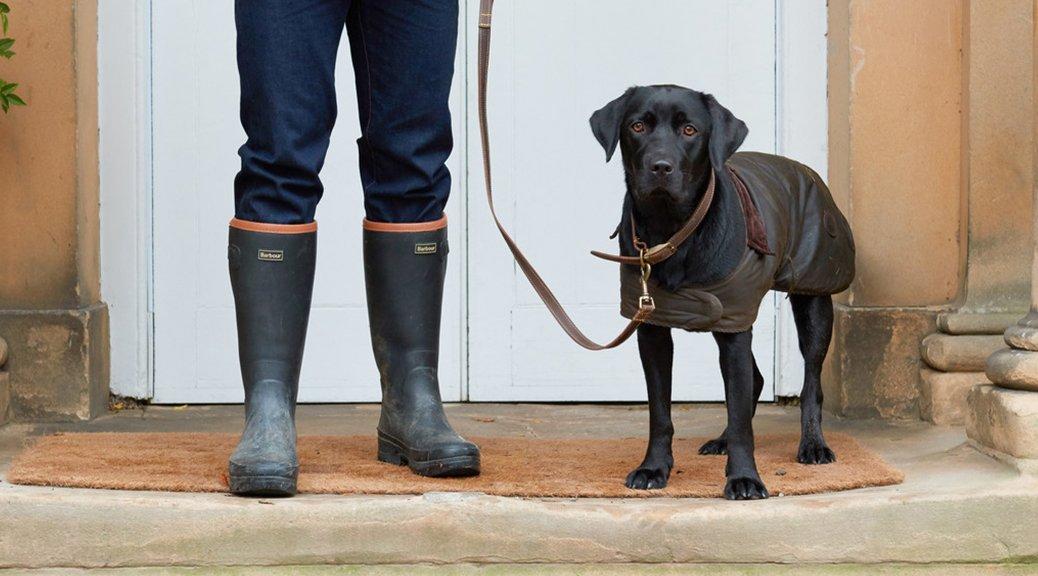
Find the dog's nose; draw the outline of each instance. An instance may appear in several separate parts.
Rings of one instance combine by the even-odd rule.
[[[661,160],[654,163],[651,169],[654,174],[661,175],[670,175],[673,171],[673,165],[669,162],[665,160]]]

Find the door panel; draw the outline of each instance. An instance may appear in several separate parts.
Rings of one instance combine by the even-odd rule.
[[[625,322],[619,317],[617,266],[589,257],[588,249],[616,249],[607,237],[617,225],[623,192],[622,169],[616,159],[609,165],[588,127],[589,114],[633,84],[676,83],[713,93],[751,128],[744,150],[776,150],[775,0],[656,0],[648,3],[625,0],[526,0],[497,3],[490,100],[497,191],[502,218],[577,321],[595,339],[611,338]],[[238,120],[238,94],[232,2],[153,2],[154,273],[153,277],[155,403],[238,402],[242,400],[232,304],[225,257],[227,222],[233,213],[232,181],[240,163],[235,151],[245,139]],[[612,352],[590,353],[569,342],[521,275],[492,224],[483,199],[475,105],[476,23],[478,0],[466,0],[453,99],[456,151],[449,161],[455,184],[448,207],[451,247],[441,345],[441,388],[446,400],[509,401],[613,401],[645,399],[644,385],[634,341]],[[318,270],[300,394],[303,402],[376,401],[379,397],[377,373],[371,356],[360,256],[362,206],[355,141],[359,132],[348,46],[344,41],[338,58],[339,118],[322,178],[327,189],[319,211]],[[709,335],[676,333],[675,399],[707,401],[723,398],[715,346]],[[754,350],[766,380],[764,399],[771,399],[774,374],[774,298],[767,298],[755,328]],[[647,10],[670,17],[641,19]]]
[[[243,398],[238,367],[233,305],[226,266],[227,221],[233,216],[233,179],[240,165],[236,152],[245,139],[238,117],[239,86],[235,60],[234,2],[179,1],[153,3],[154,107],[154,218],[155,403],[241,402]],[[381,392],[370,346],[361,259],[362,194],[358,175],[356,141],[360,133],[348,43],[343,41],[338,59],[339,115],[322,178],[326,190],[317,215],[319,223],[318,267],[299,398],[305,402],[378,401]],[[464,267],[455,249],[449,265],[441,345],[441,388],[444,399],[459,400],[462,394],[461,273]],[[463,223],[464,187],[456,185],[448,213],[452,222]],[[458,153],[448,161],[456,182],[465,181]],[[462,109],[464,83],[458,82],[451,100],[455,110]],[[462,226],[454,225],[450,231],[451,246],[461,246]],[[455,132],[464,130],[464,116],[455,114]]]
[[[581,327],[598,340],[610,339],[625,323],[618,315],[618,267],[586,255],[589,248],[616,250],[608,237],[617,225],[624,191],[622,168],[616,159],[608,165],[587,124],[590,114],[632,85],[675,83],[712,93],[751,127],[744,150],[775,150],[775,17],[773,0],[721,2],[706,0],[662,0],[653,2],[525,0],[521,2],[499,2],[495,16],[489,100],[496,188],[500,215],[516,239]],[[469,246],[470,399],[483,401],[532,400],[645,400],[645,390],[635,342],[609,352],[587,352],[571,343],[556,325],[496,235],[483,199],[476,199],[470,206],[470,238],[480,239]],[[723,396],[715,346],[710,335],[676,333],[675,400],[722,400]],[[774,300],[766,297],[755,330],[754,350],[766,379],[764,398],[771,399],[774,356]],[[482,186],[482,171],[469,170],[473,192]],[[469,85],[469,117],[475,118],[475,86]],[[469,166],[479,167],[479,147],[469,148]],[[478,142],[475,122],[470,124],[470,141]],[[670,15],[642,19],[649,4],[652,14]],[[469,61],[469,76],[475,78],[474,61]],[[469,38],[469,53],[474,51],[475,37]]]

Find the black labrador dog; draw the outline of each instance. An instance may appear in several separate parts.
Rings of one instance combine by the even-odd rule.
[[[653,290],[677,293],[689,286],[715,292],[724,314],[710,323],[681,328],[712,332],[718,346],[729,421],[724,433],[700,447],[701,454],[727,454],[725,497],[736,500],[765,498],[769,495],[755,465],[752,420],[764,382],[751,350],[753,318],[768,289],[788,291],[805,365],[805,378],[801,397],[802,431],[797,460],[807,464],[824,464],[836,461],[822,434],[821,368],[831,339],[833,320],[832,295],[846,288],[853,276],[853,242],[846,222],[820,178],[808,168],[787,158],[755,153],[735,153],[748,133],[747,126],[708,94],[670,85],[631,88],[591,116],[591,127],[609,159],[620,145],[627,187],[619,233],[621,254],[635,256],[634,237],[651,247],[664,242],[685,223],[715,178],[714,198],[700,227],[670,258],[652,267]],[[638,346],[648,389],[650,436],[644,461],[626,477],[626,486],[636,489],[665,488],[673,465],[671,403],[673,348],[671,326],[654,324],[651,320],[638,328]],[[766,248],[748,248],[749,208],[737,187],[735,172],[766,232]]]

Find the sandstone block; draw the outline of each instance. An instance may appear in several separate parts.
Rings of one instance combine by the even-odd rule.
[[[983,372],[941,372],[923,368],[921,372],[920,395],[920,411],[922,419],[939,425],[961,425],[965,423],[968,394],[975,385],[988,383],[988,379]]]
[[[986,372],[989,379],[994,383],[1003,387],[1034,392],[1038,392],[1038,352],[1005,348],[996,352],[988,359]]]
[[[1038,459],[1038,393],[1006,389],[991,385],[980,385],[974,387],[968,395],[967,402],[968,406],[966,427],[968,438],[987,448],[1020,459]]]
[[[9,375],[7,372],[0,370],[0,426],[6,424],[9,418],[10,394],[10,386]]]
[[[1006,346],[1003,337],[999,335],[952,335],[939,333],[930,335],[923,339],[921,346],[921,355],[925,363],[932,368],[944,372],[980,372],[985,370],[988,357],[997,350]]]
[[[947,312],[939,314],[937,321],[940,332],[952,335],[1001,335],[1024,315],[1023,313],[1001,314],[991,314]]]

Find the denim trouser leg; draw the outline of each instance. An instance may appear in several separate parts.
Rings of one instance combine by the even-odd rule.
[[[370,220],[384,222],[425,222],[441,218],[450,190],[451,178],[445,163],[453,148],[451,117],[448,104],[453,75],[457,40],[458,0],[353,0],[347,24],[356,80],[362,136],[358,141],[361,176],[364,188],[366,214]]]
[[[241,150],[242,168],[235,181],[236,218],[287,225],[311,222],[324,189],[318,176],[323,165],[336,115],[334,72],[336,55],[344,25],[350,36],[361,120],[360,163],[368,219],[385,222],[415,222],[439,219],[449,194],[450,176],[445,164],[453,146],[448,105],[457,37],[458,0],[236,0],[236,21],[238,32],[238,62],[241,81],[241,120],[248,138]]]

